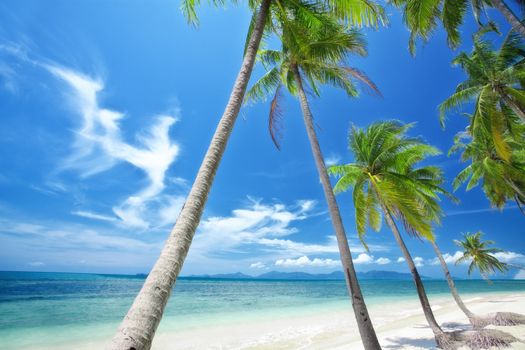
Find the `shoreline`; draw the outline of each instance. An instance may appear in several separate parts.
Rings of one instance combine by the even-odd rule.
[[[210,323],[183,327],[177,327],[168,317],[162,321],[151,349],[158,350],[173,349],[175,343],[177,349],[257,349],[261,350],[280,349],[362,349],[361,343],[350,302],[347,303],[333,303],[326,309],[323,304],[313,309],[306,308],[302,314],[289,313],[284,308],[281,313],[256,314],[249,318],[234,317],[210,319]],[[369,305],[369,311],[383,349],[401,349],[414,350],[435,348],[433,335],[426,322],[417,299],[403,300],[385,300],[381,303],[373,303]],[[493,292],[491,293],[466,293],[462,295],[465,304],[476,314],[483,315],[499,311],[509,311],[525,314],[525,293],[513,292]],[[429,298],[437,320],[447,330],[469,328],[467,317],[457,308],[451,295],[430,295]],[[98,325],[98,336],[86,341],[81,340],[83,327],[78,327],[79,336],[78,341],[55,342],[48,345],[29,345],[16,348],[28,350],[62,350],[74,348],[81,350],[105,348],[116,326]],[[525,325],[509,327],[495,327],[511,334],[525,342]],[[525,343],[520,344],[514,343],[510,349],[525,349]]]

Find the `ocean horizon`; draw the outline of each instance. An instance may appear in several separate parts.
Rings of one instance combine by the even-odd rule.
[[[84,341],[109,339],[123,317],[143,283],[145,275],[48,272],[4,272],[0,273],[0,343],[3,349],[22,349]],[[225,279],[180,277],[166,308],[159,332],[179,331],[195,328],[243,322],[268,320],[293,315],[297,316],[312,315],[321,312],[349,310],[351,306],[343,280],[285,280]],[[362,280],[361,285],[368,305],[390,304],[418,299],[412,280]],[[464,295],[525,292],[525,280],[495,280],[490,284],[482,280],[457,280],[457,288]],[[449,292],[446,281],[434,279],[424,281],[430,299],[446,296]]]

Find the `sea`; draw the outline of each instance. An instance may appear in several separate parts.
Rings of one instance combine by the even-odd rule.
[[[0,272],[0,349],[36,349],[74,341],[79,342],[96,338],[109,339],[128,309],[144,281],[145,276],[71,273],[29,272]],[[159,328],[159,332],[211,325],[221,325],[231,322],[242,322],[246,320],[269,319],[289,315],[315,314],[320,311],[339,310],[351,307],[344,281],[310,280],[306,281],[290,280],[201,279],[179,278],[167,306],[164,317]],[[388,280],[361,280],[361,284],[367,304],[391,303],[417,297],[412,281]],[[525,280],[493,280],[491,284],[481,280],[457,280],[459,292],[464,294],[525,292]],[[450,293],[444,280],[428,280],[424,283],[430,299]]]

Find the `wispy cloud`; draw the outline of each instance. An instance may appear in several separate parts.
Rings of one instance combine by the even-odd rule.
[[[226,255],[235,255],[236,259],[247,259],[248,254],[250,258],[245,266],[252,264],[255,257],[261,259],[261,263],[267,265],[275,265],[275,261],[280,261],[277,266],[291,266],[296,262],[305,266],[322,266],[327,267],[331,264],[330,260],[337,261],[339,252],[336,239],[333,234],[324,235],[324,239],[319,239],[315,242],[305,242],[296,234],[300,232],[296,225],[317,215],[317,207],[315,202],[309,200],[297,201],[290,205],[279,203],[264,203],[260,200],[250,199],[249,203],[241,208],[233,210],[230,216],[211,217],[202,221],[194,240],[190,254],[191,260],[199,262],[224,259]],[[351,245],[351,251],[364,253],[364,248],[359,245]],[[383,246],[374,246],[370,249],[385,250]],[[316,262],[308,264],[306,258]]]
[[[509,210],[518,209],[518,206],[507,206],[502,209],[502,210],[494,208],[481,208],[477,209],[459,210],[454,210],[446,212],[446,216],[469,215],[472,214],[485,213],[489,212],[493,213],[497,213],[506,210],[504,211]]]
[[[341,157],[340,155],[333,153],[326,157],[325,162],[326,166],[330,166],[335,165],[340,163],[342,158]]]
[[[71,214],[74,215],[91,219],[99,220],[104,221],[113,222],[117,221],[117,217],[108,216],[91,212],[87,211],[72,211]]]
[[[162,245],[162,240],[149,242],[130,237],[115,229],[93,228],[92,226],[62,221],[37,221],[29,219],[22,220],[0,217],[0,239],[3,243],[0,247],[0,253],[4,262],[12,265],[17,263],[20,269],[24,264],[33,267],[43,267],[69,271],[81,264],[92,270],[98,270],[131,272],[148,271]],[[29,263],[20,261],[29,255],[33,259]]]
[[[260,262],[256,262],[249,265],[251,266],[248,267],[255,269],[261,269],[266,268],[266,265],[264,263]]]
[[[149,216],[151,210],[148,206],[156,204],[156,209],[162,213],[168,213],[174,204],[170,197],[164,208],[161,203],[159,209],[159,196],[165,187],[165,179],[167,170],[176,159],[179,153],[179,145],[169,139],[169,131],[172,125],[176,123],[178,116],[158,115],[154,117],[155,123],[147,130],[136,135],[139,145],[133,145],[125,141],[122,135],[120,123],[124,117],[123,113],[99,106],[98,95],[105,88],[101,79],[86,76],[76,71],[55,65],[45,64],[43,66],[56,77],[66,83],[68,87],[67,94],[71,107],[81,116],[82,122],[79,128],[75,131],[75,139],[71,156],[65,160],[61,167],[63,169],[71,169],[79,171],[82,177],[89,177],[109,169],[119,162],[126,162],[143,171],[148,179],[148,185],[138,192],[130,196],[121,203],[113,207],[113,211],[123,224],[140,228],[148,228],[151,224]],[[101,220],[100,216],[83,216]],[[162,216],[161,221],[167,221]]]

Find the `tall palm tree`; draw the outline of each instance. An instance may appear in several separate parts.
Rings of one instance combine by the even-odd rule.
[[[460,132],[455,138],[454,144],[449,153],[461,152],[461,161],[470,163],[455,178],[453,184],[456,191],[462,183],[467,183],[466,189],[469,190],[482,182],[482,187],[492,206],[502,209],[509,200],[514,200],[520,208],[525,204],[525,148],[523,142],[517,142],[516,139],[524,139],[524,125],[518,125],[513,128],[513,133],[518,136],[514,138],[508,137],[504,144],[505,152],[498,152],[493,139],[483,130],[478,131],[474,138],[471,134],[470,127],[464,132]],[[502,158],[501,153],[507,153],[506,159]]]
[[[508,265],[505,263],[498,260],[493,254],[504,251],[497,248],[491,248],[490,246],[494,244],[494,241],[488,240],[482,240],[482,232],[479,231],[475,233],[468,233],[464,235],[463,240],[455,240],[456,245],[463,249],[463,256],[456,261],[456,265],[463,262],[470,262],[468,270],[469,276],[476,268],[486,280],[489,275],[497,271],[504,272],[508,271]]]
[[[356,225],[359,236],[363,242],[367,226],[379,232],[381,225],[381,211],[403,254],[411,272],[425,317],[434,334],[438,346],[448,348],[452,339],[444,332],[436,321],[415,263],[401,235],[396,221],[401,222],[408,234],[433,241],[432,221],[440,216],[441,209],[437,202],[439,193],[447,194],[439,185],[442,181],[442,174],[439,168],[431,166],[416,167],[417,163],[432,155],[437,155],[439,151],[417,139],[407,137],[406,132],[411,126],[392,121],[373,123],[365,130],[352,127],[349,138],[349,147],[354,156],[354,163],[329,167],[329,173],[339,178],[334,188],[336,194],[353,188],[353,199],[355,210]]]
[[[432,0],[428,1],[416,0],[390,0],[389,2],[401,9],[405,23],[410,31],[409,46],[410,53],[415,54],[415,41],[419,38],[427,41],[441,22],[447,33],[447,38],[449,46],[453,48],[457,48],[461,42],[460,27],[463,24],[465,15],[470,6],[473,15],[480,26],[483,26],[480,17],[487,7],[492,7],[500,11],[509,23],[514,31],[518,33],[525,38],[525,26],[503,0]],[[522,0],[517,1],[522,4]]]
[[[201,218],[208,195],[234,125],[242,105],[257,53],[264,31],[271,22],[271,12],[280,12],[282,5],[289,0],[250,0],[248,3],[253,11],[253,16],[249,27],[243,60],[229,99],[184,205],[157,261],[150,272],[144,284],[118,329],[110,345],[110,349],[121,350],[136,350],[149,349],[169,298],[190,247],[194,235]],[[384,10],[372,0],[320,0],[316,3],[329,9],[334,16],[353,25],[375,25],[384,22]],[[182,9],[190,22],[196,23],[197,19],[195,8],[201,2],[197,0],[183,0]],[[290,0],[290,2],[297,6],[303,2]],[[221,0],[213,3],[222,4]]]
[[[263,100],[269,95],[273,95],[269,118],[269,131],[275,144],[279,149],[279,129],[281,88],[285,88],[293,95],[299,98],[308,137],[315,162],[320,178],[333,226],[335,230],[342,264],[357,323],[363,344],[365,349],[381,349],[365,304],[355,271],[340,213],[329,179],[313,122],[313,118],[305,90],[306,83],[311,87],[315,95],[320,95],[318,84],[328,84],[341,88],[350,96],[358,95],[355,85],[356,80],[362,81],[378,92],[374,84],[363,74],[357,70],[346,65],[345,61],[349,53],[366,55],[365,42],[359,33],[340,24],[326,13],[305,17],[303,13],[296,11],[292,13],[288,11],[279,18],[280,26],[275,30],[282,44],[280,50],[260,50],[259,58],[267,70],[266,74],[254,84],[247,94],[247,98],[253,100]]]

